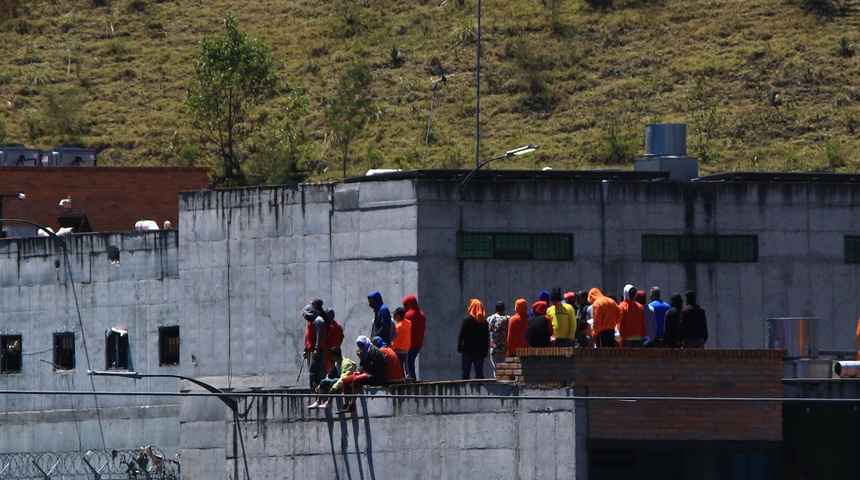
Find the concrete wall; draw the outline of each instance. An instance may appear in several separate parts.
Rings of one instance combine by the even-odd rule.
[[[659,284],[667,301],[670,293],[695,289],[708,316],[710,331],[709,348],[762,348],[765,344],[765,318],[799,316],[819,316],[818,339],[820,349],[855,350],[853,333],[860,310],[858,290],[859,264],[844,264],[844,236],[860,234],[860,184],[718,182],[544,181],[507,181],[502,177],[491,182],[476,179],[462,197],[451,180],[420,180],[416,187],[419,209],[418,229],[419,299],[428,317],[427,346],[421,357],[429,378],[456,378],[459,358],[454,348],[458,327],[471,297],[481,299],[488,310],[498,300],[505,301],[511,314],[516,298],[526,298],[529,304],[537,300],[538,292],[558,286],[565,291],[587,290],[594,286],[621,299],[623,286],[629,282],[643,291]],[[458,260],[456,256],[456,231],[477,232],[572,233],[574,237],[574,261],[568,262],[486,260]],[[759,260],[753,263],[642,262],[642,234],[758,234]]]
[[[574,400],[542,400],[542,396],[573,396],[572,389],[520,389],[514,386],[490,383],[416,385],[387,389],[376,388],[360,400],[357,415],[339,416],[328,410],[306,410],[307,399],[299,397],[248,397],[238,409],[249,414],[241,421],[246,456],[251,478],[481,478],[506,479],[533,478],[587,478],[587,463],[583,456],[585,452],[585,419]],[[195,407],[187,409],[183,400],[182,473],[189,478],[244,478],[244,464],[235,426],[229,419],[229,410],[215,400],[188,399]],[[387,394],[428,396],[424,398],[383,398]],[[498,398],[507,396],[521,397],[522,401]],[[458,394],[481,398],[455,398]]]
[[[178,373],[178,366],[158,366],[158,326],[178,325],[178,239],[176,230],[171,231],[77,235],[65,238],[69,256],[50,238],[8,239],[0,243],[0,335],[22,335],[22,373],[0,374],[0,390],[25,392],[0,395],[0,447],[2,453],[136,448],[142,445],[155,445],[172,455],[178,447],[178,401],[174,398],[143,395],[135,396],[115,396],[63,395],[62,392],[112,391],[128,392],[175,391],[178,387],[176,380],[154,379],[135,381],[125,379],[87,376],[87,369],[106,370],[106,332],[116,326],[127,327],[134,370],[149,373]],[[55,371],[52,365],[53,333],[74,332],[76,368],[70,371]],[[107,251],[111,245],[120,251],[120,264],[111,264]],[[80,309],[82,321],[77,318],[76,299]]]

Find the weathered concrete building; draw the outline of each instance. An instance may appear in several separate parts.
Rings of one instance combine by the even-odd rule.
[[[251,388],[277,392],[298,384],[304,324],[297,311],[313,297],[323,298],[345,328],[347,355],[356,336],[369,333],[371,314],[365,296],[376,289],[393,309],[406,294],[415,293],[428,317],[427,337],[418,362],[420,380],[448,380],[460,377],[455,335],[470,298],[512,304],[520,296],[534,302],[539,292],[558,286],[567,291],[593,287],[618,295],[627,282],[643,289],[659,284],[665,293],[696,289],[710,321],[709,349],[759,349],[765,346],[765,318],[810,315],[818,318],[818,349],[854,350],[853,330],[860,307],[858,296],[860,185],[852,177],[713,177],[691,182],[670,182],[657,172],[483,172],[461,193],[462,171],[421,171],[349,180],[343,183],[188,192],[179,195],[179,231],[71,237],[69,260],[63,260],[50,239],[7,240],[2,258],[0,329],[7,336],[21,336],[24,364],[19,373],[0,376],[0,389],[87,390],[90,385],[81,365],[85,338],[93,361],[122,371],[123,365],[107,363],[108,337],[127,338],[134,369],[146,373],[170,372],[201,379],[216,386],[250,393]],[[240,478],[239,447],[229,409],[215,399],[148,397],[103,401],[116,408],[117,427],[128,417],[137,418],[140,429],[158,428],[157,440],[182,452],[183,472],[193,478]],[[260,414],[261,395],[242,422],[249,450],[257,459],[256,472],[305,472],[297,437],[310,434],[317,448],[344,439],[329,432],[340,423],[294,423],[304,400],[273,396]],[[459,420],[479,425],[488,401],[500,417],[514,415],[521,424],[575,420],[577,409],[541,417],[525,402],[482,400],[455,407],[478,417],[449,418],[441,414],[454,403],[455,387],[429,387],[451,401],[410,399],[379,402],[421,417],[409,419],[459,429]],[[38,424],[48,411],[66,410],[54,428],[97,432],[94,397],[74,397],[80,408],[61,396],[23,403],[19,396],[2,396],[6,412],[19,412],[17,425],[36,440],[47,434]],[[47,339],[64,332],[75,333],[76,368],[70,375],[32,358],[45,349],[57,349]],[[174,391],[195,388],[172,380],[131,380],[96,378],[95,390]],[[159,360],[161,327],[182,326],[178,365],[166,366]],[[386,414],[372,438],[393,456],[404,420]],[[467,430],[443,430],[457,436],[463,457],[447,457],[427,446],[426,461],[465,461],[482,443],[466,441]],[[497,444],[496,455],[520,452],[514,468],[523,479],[537,468],[520,443]],[[356,473],[370,467],[367,457],[352,465],[336,448],[331,471]],[[68,263],[81,291],[82,325],[74,326],[74,296],[64,269]],[[75,450],[85,443],[68,435],[49,448]],[[130,449],[143,440],[132,423],[129,436],[115,441]],[[2,443],[2,452],[43,447],[37,440],[18,446]],[[164,407],[156,422],[142,414],[150,403]],[[565,433],[576,446],[585,440],[581,431]],[[77,420],[83,410],[93,419],[86,425]],[[518,429],[503,432],[526,442]],[[497,387],[474,387],[498,395]],[[6,435],[8,422],[0,422],[0,434]],[[266,434],[266,443],[249,439]],[[110,265],[118,254],[120,267]]]

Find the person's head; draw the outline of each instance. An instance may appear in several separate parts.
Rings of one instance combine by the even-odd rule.
[[[368,304],[376,313],[380,309],[383,304],[382,298],[380,292],[375,291],[368,295]]]
[[[486,316],[484,307],[482,303],[479,299],[472,298],[468,307],[468,311],[469,315],[473,317],[478,323],[482,323],[486,322]]]
[[[659,300],[661,297],[661,291],[659,287],[660,286],[653,286],[650,290],[650,296],[651,300]]]
[[[577,297],[576,293],[572,292],[566,292],[564,295],[564,300],[567,304],[574,305],[577,301]]]
[[[588,302],[588,292],[581,290],[576,294],[576,298],[577,302],[580,306],[585,306]]]
[[[323,305],[323,300],[322,300],[318,298],[312,300],[311,304],[315,309],[320,310],[322,309]]]
[[[335,318],[335,313],[333,309],[331,308],[329,308],[325,310],[325,311],[329,318],[329,319],[333,321]]]
[[[561,302],[562,298],[562,293],[560,288],[552,288],[550,296],[550,300],[552,303]]]
[[[538,316],[539,315],[546,315],[547,309],[547,303],[543,301],[537,301],[539,302],[535,302],[532,306],[532,309],[534,313],[534,315]]]
[[[696,304],[696,292],[693,290],[688,290],[685,294],[686,302],[688,305],[692,305]]]
[[[645,306],[646,302],[646,299],[644,290],[636,290],[634,300],[641,305]]]
[[[405,309],[402,307],[397,307],[392,314],[394,320],[399,322],[403,320],[405,316]]]
[[[677,292],[675,292],[671,295],[670,300],[670,305],[676,309],[680,309],[683,305],[683,300],[681,294]]]
[[[501,301],[499,301],[495,304],[494,311],[499,314],[503,314],[506,308],[505,304]]]
[[[629,284],[627,284],[624,288],[623,295],[623,299],[626,300],[633,301],[635,298],[636,293],[636,289],[633,285]]]
[[[336,347],[332,347],[330,351],[333,359],[336,363],[342,360],[342,352],[340,347],[338,346],[334,346]]]
[[[550,303],[550,296],[549,292],[543,291],[541,291],[539,295],[539,301],[543,301],[548,304]]]
[[[356,340],[356,344],[358,348],[357,354],[360,358],[364,358],[365,355],[371,344],[370,339],[365,336],[359,336]]]
[[[301,314],[304,319],[309,322],[313,322],[318,316],[316,309],[314,308],[312,304],[307,304],[302,310]]]

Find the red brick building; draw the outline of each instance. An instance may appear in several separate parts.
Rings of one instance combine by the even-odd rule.
[[[208,169],[190,167],[0,167],[0,218],[29,220],[57,230],[60,225],[57,217],[69,213],[86,215],[93,231],[133,231],[137,220],[154,220],[161,228],[165,221],[170,221],[173,228],[178,228],[178,192],[209,189]],[[6,223],[2,228],[11,236],[25,236],[34,229],[26,225]],[[60,207],[59,202],[71,196],[71,209]],[[21,192],[25,194],[25,200],[18,199]]]

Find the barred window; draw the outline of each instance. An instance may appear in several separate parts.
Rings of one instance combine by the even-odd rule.
[[[75,334],[72,332],[64,332],[53,334],[53,365],[55,371],[70,370],[75,370]]]
[[[844,251],[845,263],[860,263],[860,236],[846,236],[845,239]]]
[[[642,235],[642,262],[670,262],[677,261],[708,262],[758,262],[758,236],[754,235]]]
[[[159,366],[170,365],[178,365],[180,362],[180,343],[179,326],[170,326],[166,327],[159,327]]]
[[[0,373],[20,373],[22,370],[22,335],[0,335]]]
[[[115,327],[106,333],[106,369],[115,369],[128,370],[130,362],[130,353],[128,331],[123,328]]]
[[[457,254],[459,259],[492,259],[515,260],[558,260],[569,261],[573,259],[573,234],[539,234],[517,233],[475,233],[459,232],[457,240]]]

